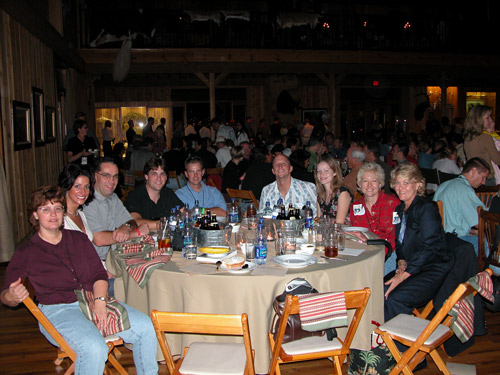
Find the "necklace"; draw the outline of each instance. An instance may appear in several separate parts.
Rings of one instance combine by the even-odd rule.
[[[78,217],[79,215],[78,211],[74,211],[76,212],[74,213],[70,211],[68,210],[70,209],[66,209],[66,212],[75,217]]]

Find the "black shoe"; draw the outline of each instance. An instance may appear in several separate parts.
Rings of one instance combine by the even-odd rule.
[[[425,358],[414,368],[413,372],[415,372],[421,370],[425,368],[427,368],[428,365],[426,360]]]

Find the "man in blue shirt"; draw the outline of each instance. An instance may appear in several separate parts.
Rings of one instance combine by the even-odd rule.
[[[194,156],[188,158],[185,163],[185,175],[189,182],[182,188],[177,190],[175,193],[180,200],[191,208],[195,206],[195,200],[199,201],[199,206],[210,210],[212,214],[216,214],[218,216],[226,216],[227,204],[222,194],[217,188],[206,185],[202,180],[205,173],[203,162],[199,157]]]
[[[445,232],[456,233],[458,237],[473,244],[477,255],[478,249],[477,229],[476,226],[478,224],[477,207],[481,206],[486,209],[483,203],[477,196],[474,190],[484,184],[490,172],[490,168],[488,163],[483,158],[472,158],[466,163],[460,176],[441,184],[436,191],[433,197],[434,202],[439,200],[443,201]]]

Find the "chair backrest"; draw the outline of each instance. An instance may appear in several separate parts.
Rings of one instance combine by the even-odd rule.
[[[438,170],[434,168],[435,169],[427,168],[420,168],[421,171],[423,176],[424,177],[427,184],[434,184],[439,185],[439,183]]]
[[[498,245],[495,240],[498,225],[500,224],[500,214],[485,211],[482,207],[478,206],[477,208],[478,218],[478,270],[481,271],[486,267],[487,260],[486,251],[486,247],[488,248],[490,253],[493,253],[490,261],[492,265],[500,266],[498,255],[499,253]]]
[[[207,168],[206,173],[207,177],[208,176],[213,174],[222,176],[224,170],[225,169],[220,167],[218,168]]]
[[[178,176],[176,171],[174,170],[170,171],[168,171],[168,175],[169,179],[175,179],[177,183],[179,189],[181,188]]]
[[[30,294],[23,302],[23,303],[27,308],[50,335],[55,341],[58,345],[60,349],[64,351],[71,359],[74,363],[76,360],[76,354],[62,336],[56,329],[43,313],[38,307],[33,300],[34,296],[34,290],[29,280],[27,278],[22,281],[25,286]]]
[[[342,344],[342,352],[348,353],[351,344],[371,294],[370,288],[366,287],[363,290],[345,291],[345,301],[347,310],[356,309],[351,320],[345,337]],[[278,330],[273,357],[279,355],[279,353],[282,342],[287,324],[288,318],[290,314],[299,314],[299,297],[288,294],[284,304],[283,313]]]
[[[396,366],[396,370],[400,363],[407,363],[409,359],[407,358],[412,358],[419,349],[437,328],[440,324],[444,324],[448,326],[451,319],[448,315],[450,311],[459,301],[476,292],[475,288],[467,282],[460,284],[445,302],[416,340],[411,346],[403,355],[401,359]],[[487,271],[491,277],[492,272],[489,268],[485,270]]]
[[[255,374],[253,359],[252,348],[247,314],[235,315],[207,314],[195,313],[165,312],[154,310],[151,313],[151,318],[157,335],[158,341],[171,375],[174,369],[174,364],[170,350],[164,332],[177,333],[211,335],[238,336],[242,336],[244,341],[247,360],[247,366],[250,374]]]
[[[438,176],[439,184],[441,184],[447,181],[455,178],[459,176],[458,174],[453,174],[442,172],[438,170]]]
[[[236,198],[252,200],[255,205],[258,210],[259,208],[259,203],[255,196],[251,190],[245,190],[233,189],[227,188],[226,191],[230,198]]]
[[[439,214],[440,214],[443,228],[445,227],[445,223],[444,210],[443,202],[441,200],[435,201],[438,208]]]
[[[479,191],[481,192],[476,192],[476,196],[482,201],[487,208],[489,208],[491,205],[493,199],[497,194],[497,192],[495,191]]]

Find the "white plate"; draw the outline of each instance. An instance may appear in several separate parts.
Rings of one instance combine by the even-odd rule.
[[[302,268],[317,263],[317,258],[313,257],[315,256],[300,254],[289,254],[285,255],[282,255],[274,257],[270,260],[284,267],[291,268]]]
[[[349,226],[348,227],[344,227],[341,229],[345,232],[368,232],[368,228],[361,227]]]
[[[245,261],[245,264],[248,264],[248,268],[244,269],[231,269],[227,270],[225,265],[223,263],[220,267],[221,270],[226,271],[230,273],[238,274],[242,274],[247,273],[251,271],[256,268],[256,264],[253,262],[249,261]]]
[[[219,259],[226,257],[229,253],[230,252],[225,252],[227,253],[204,253],[208,258]]]

